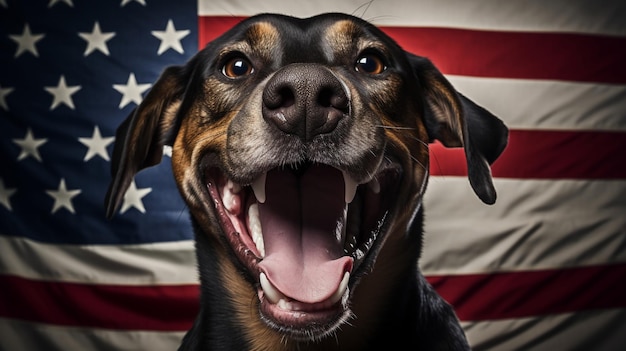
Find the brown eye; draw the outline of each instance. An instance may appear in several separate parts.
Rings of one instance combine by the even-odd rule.
[[[356,62],[355,69],[359,72],[367,73],[368,74],[375,75],[380,74],[385,71],[387,67],[383,61],[378,55],[372,54],[364,54],[358,58]]]
[[[253,73],[254,71],[252,64],[244,58],[236,57],[229,60],[222,68],[222,72],[226,77],[233,78],[237,78],[249,75]]]

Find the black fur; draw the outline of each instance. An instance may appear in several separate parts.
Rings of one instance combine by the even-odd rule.
[[[201,307],[197,318],[179,350],[382,350],[399,345],[412,350],[469,350],[468,342],[451,306],[443,300],[424,278],[417,265],[422,249],[422,197],[428,174],[427,142],[438,140],[448,147],[465,147],[470,183],[480,200],[490,205],[497,199],[489,167],[505,149],[508,130],[498,118],[454,90],[452,86],[428,59],[405,52],[375,26],[355,17],[339,14],[326,14],[307,19],[265,14],[248,19],[211,43],[185,65],[167,68],[144,101],[119,128],[113,156],[112,181],[106,199],[107,215],[112,217],[135,173],[161,161],[163,145],[174,145],[172,160],[178,186],[189,207],[194,226],[201,287]],[[294,168],[294,177],[300,177],[314,167],[336,168],[358,181],[357,204],[345,207],[363,233],[345,235],[356,243],[344,253],[354,261],[346,294],[327,309],[329,317],[315,317],[310,324],[299,324],[292,309],[286,323],[259,283],[259,263],[264,259],[235,232],[219,193],[226,179],[246,187],[264,172]],[[370,220],[362,214],[370,196],[366,191],[378,185],[382,195],[372,195],[377,204]],[[229,76],[224,69],[234,57],[254,69],[237,71],[242,75]],[[320,76],[301,88],[305,76]],[[362,259],[357,259],[356,247],[366,247]],[[306,315],[314,315],[312,305],[303,304]],[[369,66],[359,67],[356,62],[363,59]],[[288,109],[295,105],[298,113]]]

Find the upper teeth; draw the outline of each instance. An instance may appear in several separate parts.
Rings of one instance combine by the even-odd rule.
[[[261,257],[265,257],[265,251],[261,223],[259,216],[259,211],[258,204],[252,204],[249,208],[248,213],[248,217],[250,234],[255,245]]]
[[[255,179],[251,185],[252,188],[256,198],[259,203],[265,203],[266,198],[266,194],[265,189],[267,173],[263,172],[257,179]]]
[[[230,180],[228,180],[222,195],[222,201],[227,210],[232,213],[238,213],[240,209],[241,203],[240,197],[236,195],[241,191],[241,186],[235,183]]]
[[[344,171],[342,171],[343,176],[344,180],[345,196],[345,202],[349,204],[350,203],[352,202],[355,196],[358,184],[353,178]]]

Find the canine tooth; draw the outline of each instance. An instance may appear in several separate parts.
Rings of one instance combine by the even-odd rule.
[[[344,171],[342,171],[343,176],[344,180],[345,190],[345,202],[350,204],[353,200],[355,196],[358,184],[357,183],[357,182]]]
[[[226,186],[226,188],[231,190],[231,192],[236,194],[240,192],[242,188],[239,184],[235,183],[231,180],[228,180]]]
[[[340,300],[344,294],[348,286],[349,278],[350,278],[350,274],[349,272],[345,272],[344,276],[341,282],[337,291],[331,296],[330,301],[331,304],[334,304]]]
[[[252,182],[251,186],[258,202],[263,203],[265,202],[266,198],[266,194],[265,190],[266,180],[267,173],[264,172],[256,179]]]
[[[261,286],[265,296],[271,303],[276,304],[282,299],[286,299],[286,297],[275,288],[269,281],[264,273],[260,273],[260,277],[259,278]]]
[[[249,229],[253,240],[262,258],[265,256],[264,243],[263,239],[261,223],[260,221],[258,204],[252,204],[249,208],[248,213]]]

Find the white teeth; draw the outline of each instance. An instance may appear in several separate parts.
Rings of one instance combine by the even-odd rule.
[[[231,190],[231,192],[236,194],[240,192],[242,188],[239,184],[235,183],[231,180],[228,180],[226,186],[227,189]]]
[[[284,299],[280,299],[277,304],[279,308],[283,309],[284,310],[293,310],[293,304],[289,302]]]
[[[260,273],[260,277],[259,278],[262,289],[266,298],[273,304],[277,304],[281,299],[286,301],[286,297],[275,288],[269,281],[264,273]]]
[[[345,190],[345,202],[350,204],[353,200],[355,196],[358,184],[357,183],[357,182],[344,171],[342,171],[343,176],[344,180]]]
[[[266,179],[267,173],[263,172],[257,179],[255,179],[251,185],[252,188],[256,198],[259,203],[265,203],[266,197],[265,187],[266,183]]]
[[[239,211],[240,205],[241,200],[234,190],[235,184],[230,181],[225,188],[222,197],[222,201],[226,209],[231,213],[236,213]]]
[[[252,239],[255,244],[258,251],[261,257],[265,256],[264,242],[263,239],[261,223],[259,215],[259,211],[258,204],[253,204],[249,206],[248,215],[248,223],[249,229]]]
[[[329,301],[331,305],[334,304],[340,300],[344,294],[348,286],[349,279],[350,277],[350,273],[346,271],[337,291],[331,296],[330,301]]]

